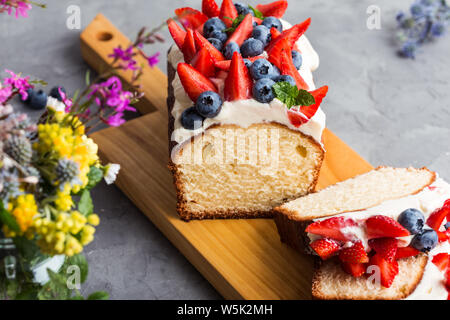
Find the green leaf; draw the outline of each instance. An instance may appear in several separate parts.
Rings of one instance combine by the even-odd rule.
[[[307,91],[302,89],[298,91],[300,92],[299,93],[297,97],[297,105],[304,106],[309,106],[315,104],[315,99],[313,95]]]
[[[16,232],[20,232],[20,228],[17,222],[13,216],[5,209],[3,205],[3,201],[0,201],[0,222],[5,225],[11,230]]]
[[[85,77],[85,82],[86,86],[89,86],[90,84],[90,72],[89,68],[86,72]]]
[[[85,216],[87,216],[93,213],[94,206],[92,200],[89,189],[84,189],[81,194],[80,201],[79,199],[78,206],[78,211]]]
[[[80,254],[78,254],[71,257],[67,257],[65,262],[65,266],[62,269],[65,274],[67,274],[66,270],[69,266],[74,265],[78,266],[80,270],[80,282],[83,283],[85,282],[88,276],[88,263],[84,255]]]
[[[260,11],[253,7],[249,5],[250,10],[252,10],[254,14],[255,17],[260,19],[264,19],[264,16],[261,11]]]
[[[233,33],[243,20],[244,20],[245,16],[246,15],[239,15],[236,19],[232,20],[231,18],[225,17],[228,19],[233,21],[232,24],[232,26],[223,31],[229,33],[227,32]]]
[[[104,171],[99,168],[94,166],[91,166],[88,174],[88,178],[89,180],[87,185],[86,188],[90,190],[91,189],[95,187],[103,178],[104,173],[102,172]]]
[[[287,82],[280,82],[273,85],[273,90],[276,97],[277,98],[286,105],[288,109],[292,108],[294,106],[309,106],[315,104],[315,99],[309,92],[305,90],[300,90],[296,87]]]
[[[109,294],[106,292],[102,291],[98,291],[93,293],[88,296],[87,300],[108,300],[109,298]]]
[[[66,282],[67,280],[66,276],[60,273],[56,273],[47,268],[47,271],[50,279],[42,288],[38,293],[38,300],[63,300],[71,298],[72,291],[68,287]]]

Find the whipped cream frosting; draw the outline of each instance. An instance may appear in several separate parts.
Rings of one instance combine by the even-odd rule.
[[[398,199],[386,201],[379,205],[365,210],[344,213],[336,216],[340,216],[353,219],[357,222],[365,220],[372,216],[379,215],[387,216],[397,221],[400,214],[405,210],[410,208],[414,208],[423,212],[425,219],[427,219],[433,211],[442,207],[445,201],[450,198],[450,185],[441,178],[437,178],[433,184],[417,194]],[[440,253],[450,253],[450,243],[447,241],[441,243],[428,253],[428,262],[423,277],[421,281],[415,290],[407,299],[422,300],[447,300],[448,293],[444,285],[445,273],[440,271],[432,262],[434,256]],[[357,226],[344,228],[340,231],[351,237],[361,240],[366,249],[368,249],[368,238],[364,228]],[[408,246],[413,236],[398,238],[404,246]],[[308,236],[311,242],[321,237],[308,232]],[[329,217],[313,220],[318,221],[328,219]]]
[[[181,115],[185,109],[191,107],[193,103],[186,93],[177,74],[172,83],[174,91],[175,101],[172,111],[172,115],[175,119],[174,124],[174,129],[171,139],[178,143],[177,148],[184,142],[203,132],[213,125],[235,125],[246,128],[253,124],[260,123],[276,122],[286,126],[293,130],[299,131],[311,137],[315,140],[323,147],[321,140],[323,131],[325,127],[326,117],[321,107],[317,112],[308,122],[298,127],[293,126],[289,120],[287,114],[287,108],[280,100],[275,99],[270,103],[261,103],[253,99],[225,102],[219,115],[214,118],[209,118],[205,119],[201,128],[194,130],[188,130],[182,127],[180,120]],[[315,89],[312,72],[318,68],[319,64],[319,57],[307,38],[303,35],[298,41],[297,44],[301,52],[303,61],[299,72],[309,87],[309,91]],[[184,62],[184,58],[182,53],[177,46],[174,45],[169,52],[168,60],[175,70],[180,62]],[[224,81],[217,80],[215,83],[218,87],[220,93],[223,94]],[[281,20],[285,31],[293,26],[285,21]]]

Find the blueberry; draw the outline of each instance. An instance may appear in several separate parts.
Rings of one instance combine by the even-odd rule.
[[[264,78],[259,80],[254,84],[253,89],[253,95],[254,99],[262,103],[268,103],[272,101],[275,97],[272,88],[275,83],[272,79]]]
[[[249,38],[242,44],[241,49],[240,48],[243,57],[254,57],[260,55],[264,52],[264,43],[259,40],[253,38]]]
[[[279,69],[275,65],[271,65],[273,66],[273,75],[271,77],[272,80],[275,80],[273,79],[281,75],[281,73]]]
[[[223,32],[226,28],[226,27],[225,23],[219,18],[217,16],[206,21],[203,28],[203,33],[207,39],[208,38],[212,37],[209,35],[214,31],[221,31]]]
[[[420,251],[424,252],[428,252],[434,248],[438,243],[438,237],[437,232],[431,229],[427,230],[423,231],[423,233],[415,235],[411,242],[411,246]]]
[[[43,109],[47,106],[47,94],[42,90],[40,90],[36,91],[32,90],[27,93],[29,93],[29,97],[27,100],[29,103],[30,108],[38,110]]]
[[[412,234],[418,234],[422,233],[425,222],[425,218],[422,212],[416,209],[412,208],[411,208],[402,212],[398,218],[398,222]]]
[[[266,26],[269,30],[273,27],[277,29],[278,31],[282,32],[283,30],[282,24],[280,20],[274,17],[268,17],[263,20],[262,25]]]
[[[215,38],[219,40],[223,43],[225,43],[227,41],[228,37],[226,33],[222,31],[214,30],[216,31],[211,32],[209,36],[209,38]]]
[[[193,106],[183,111],[182,115],[181,116],[181,123],[184,128],[188,130],[195,130],[202,127],[204,118],[199,114],[198,113],[195,107],[196,106]]]
[[[292,52],[292,56],[294,64],[296,68],[296,69],[300,69],[302,65],[302,56],[300,52],[293,50]]]
[[[250,68],[252,64],[252,62],[248,59],[244,59],[244,62],[247,68]]]
[[[270,78],[274,76],[274,68],[273,66],[268,60],[264,59],[259,59],[254,62],[250,68],[250,72],[254,80],[259,80],[265,78]]]
[[[199,97],[196,102],[195,107],[198,113],[202,116],[206,118],[212,118],[216,116],[220,113],[222,106],[223,102],[221,98],[217,93],[211,91],[207,91],[202,93]]]
[[[66,93],[66,91],[64,87],[61,86],[57,87],[53,87],[50,92],[49,95],[50,96],[57,99],[57,100],[62,101],[62,98],[59,92],[59,90],[60,88],[63,93]]]
[[[238,44],[235,42],[229,42],[225,47],[223,52],[226,59],[231,60],[233,56],[234,52],[236,52],[240,53],[240,49]]]
[[[254,15],[253,11],[250,9],[248,5],[240,3],[235,3],[235,7],[238,12],[239,15],[246,15],[250,13],[250,14]]]
[[[258,40],[259,40],[266,46],[270,43],[271,39],[271,35],[270,31],[266,26],[262,25],[259,25],[255,27],[252,32],[252,37]]]
[[[223,42],[216,38],[208,38],[208,40],[217,50],[221,51],[223,47]]]
[[[293,86],[297,86],[295,79],[291,76],[287,75],[280,75],[282,76],[278,76],[273,80],[276,82],[287,82]]]

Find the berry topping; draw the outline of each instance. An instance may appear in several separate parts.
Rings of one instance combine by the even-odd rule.
[[[328,219],[320,221],[315,222],[311,224],[306,228],[306,232],[322,236],[323,237],[329,238],[340,241],[346,241],[351,240],[344,234],[341,231],[343,228],[355,226],[357,225],[355,221],[351,219],[347,219],[343,217],[333,217]]]
[[[446,217],[450,217],[450,199],[446,200],[442,208],[439,209],[433,212],[428,218],[426,222],[427,225],[433,229],[437,231],[439,231],[440,228],[443,222]]]
[[[253,62],[247,58],[243,60],[245,61],[244,62],[248,69],[249,68],[250,68]]]
[[[49,96],[54,98],[60,101],[63,101],[62,96],[61,98],[60,89],[64,94],[66,93],[66,89],[64,87],[60,86],[58,87],[53,87],[50,91]]]
[[[268,103],[272,101],[275,97],[274,93],[272,89],[272,88],[275,83],[274,81],[268,78],[264,78],[259,80],[254,84],[253,89],[253,91],[252,89],[254,99],[262,103]]]
[[[283,27],[281,21],[278,19],[272,16],[269,16],[263,20],[262,25],[268,28],[269,30],[273,28],[277,29],[280,33],[281,32],[283,31]]]
[[[378,238],[376,239],[371,239],[368,243],[370,247],[371,248],[378,254],[385,259],[389,261],[395,260],[398,248],[398,240],[394,238]]]
[[[222,31],[214,30],[209,36],[210,38],[214,38],[219,40],[223,43],[225,43],[227,41],[228,37],[226,33]]]
[[[300,112],[304,115],[309,119],[310,119],[315,115],[323,100],[327,94],[328,90],[328,86],[324,86],[310,92],[312,96],[313,96],[315,100],[315,104],[308,106],[300,106]]]
[[[189,63],[190,63],[195,56],[197,51],[196,48],[194,37],[194,32],[190,29],[188,29],[186,35],[183,45],[181,50],[182,50],[184,56],[184,60]]]
[[[169,19],[168,21],[167,19],[168,28],[171,35],[179,49],[182,50],[184,42],[186,35],[186,31],[183,30],[173,19]]]
[[[253,19],[251,15],[252,14],[247,14],[231,36],[229,37],[228,42],[228,43],[233,42],[237,43],[240,47],[244,42],[244,41],[250,37],[252,33],[253,27]]]
[[[310,244],[311,248],[317,253],[322,260],[326,260],[333,256],[334,254],[338,252],[340,248],[340,244],[334,240],[330,239],[322,238],[324,239],[320,239],[316,240]]]
[[[296,86],[296,83],[294,78],[288,75],[281,75],[274,78],[275,83],[276,82],[288,82],[290,85],[295,86]]]
[[[261,55],[264,51],[264,44],[259,40],[257,40],[253,38],[248,38],[243,44],[240,49],[241,51],[242,56],[246,58]]]
[[[259,25],[254,28],[252,32],[252,37],[258,40],[259,40],[266,46],[270,43],[271,39],[271,36],[270,29],[263,25]]]
[[[180,120],[183,127],[184,128],[188,130],[194,130],[198,129],[202,127],[204,118],[197,112],[195,107],[194,106],[184,110],[181,116]]]
[[[187,63],[179,63],[177,69],[177,71],[181,82],[186,92],[192,101],[196,102],[201,93],[208,91],[212,91],[217,92],[215,85],[207,78]]]
[[[235,6],[238,13],[238,15],[243,15],[252,14],[253,16],[253,11],[251,10],[250,9],[248,5],[240,3],[235,3]]]
[[[235,52],[239,53],[240,55],[240,48],[238,44],[234,42],[230,42],[226,44],[223,52],[226,59],[231,60]]]
[[[422,252],[428,252],[434,248],[435,248],[439,241],[438,235],[435,230],[429,229],[424,231],[423,232],[423,233],[415,235],[411,242],[411,246],[418,250]]]
[[[341,264],[344,271],[354,277],[361,277],[366,271],[366,264],[360,263],[348,263],[342,262]]]
[[[210,91],[206,91],[201,94],[197,100],[195,107],[198,113],[202,116],[206,118],[213,118],[219,114],[221,110],[223,102],[220,96],[216,92]]]
[[[37,110],[39,110],[44,109],[47,105],[47,95],[43,90],[39,90],[37,91],[30,89],[32,90],[27,91],[29,96],[28,97],[27,101],[29,104],[30,108]]]
[[[219,16],[220,12],[220,9],[215,0],[202,0],[202,12],[210,18]]]
[[[252,74],[253,79],[258,80],[265,78],[272,78],[274,75],[274,70],[273,66],[268,60],[264,59],[259,59],[254,62],[250,68],[251,76]]]
[[[217,50],[222,51],[223,47],[223,42],[216,38],[209,38],[207,39]]]
[[[203,34],[204,36],[209,38],[213,32],[224,32],[226,28],[226,26],[224,22],[220,19],[216,17],[210,19],[206,21],[203,27]]]
[[[221,52],[215,48],[212,44],[197,31],[195,31],[194,34],[195,43],[197,48],[206,48],[209,52],[211,56],[214,61],[221,61],[225,59]]]
[[[422,212],[419,210],[412,208],[406,210],[401,213],[398,219],[398,222],[404,227],[412,234],[418,234],[422,233],[425,222],[425,218]]]
[[[388,237],[394,238],[399,237],[409,236],[410,235],[409,231],[392,218],[386,216],[380,215],[375,216],[371,217],[366,220],[367,234],[369,239]]]
[[[232,59],[230,69],[228,76],[225,81],[225,85],[224,90],[225,101],[245,100],[250,98],[252,90],[253,82],[251,78],[250,73],[242,57],[239,53],[235,52]]]
[[[400,259],[417,256],[421,252],[416,249],[410,246],[406,247],[401,247],[397,248],[397,251],[395,259],[397,260]]]
[[[309,28],[311,21],[310,17],[308,19],[301,23],[296,25],[289,29],[282,32],[278,37],[274,37],[274,35],[272,32],[272,41],[266,49],[269,55],[271,55],[271,51],[274,46],[278,43],[284,40],[287,40],[289,45],[290,51],[294,49],[296,43],[299,39],[306,31]]]
[[[233,0],[223,0],[221,7],[219,16],[221,20],[225,23],[227,27],[231,27],[233,22],[238,16],[238,12],[232,1]]]
[[[389,288],[392,284],[399,271],[398,264],[396,260],[389,261],[385,259],[379,254],[375,254],[370,260],[369,265],[377,266],[379,268],[381,285],[387,288]]]
[[[214,62],[209,52],[206,48],[202,48],[197,54],[194,58],[191,63],[194,68],[201,73],[206,77],[213,77],[215,74],[215,69]]]
[[[294,64],[297,70],[299,70],[301,68],[302,64],[302,57],[301,53],[295,50],[292,51],[292,56]]]
[[[262,5],[261,4],[256,6],[256,9],[260,11],[263,15],[267,17],[272,16],[278,18],[282,18],[286,11],[288,7],[288,2],[285,0],[279,0],[281,1],[276,1],[272,3],[268,4]]]
[[[285,50],[281,50],[281,59],[280,64],[282,65],[278,65],[274,64],[280,69],[282,75],[288,75],[292,76],[295,80],[298,88],[308,90],[309,87],[300,74],[294,64],[291,51],[287,46],[288,46],[288,41],[284,40],[280,43],[285,46]]]
[[[432,262],[443,272],[447,271],[449,264],[449,254],[445,253],[440,253],[433,257],[433,258]]]
[[[353,245],[349,247],[343,248],[339,253],[339,258],[342,262],[347,263],[365,263],[369,262],[369,258],[361,241],[360,241],[353,243]]]
[[[186,30],[189,29],[196,29],[204,24],[208,19],[206,15],[199,11],[189,7],[183,7],[185,8],[180,8],[175,10],[175,13],[179,20]]]

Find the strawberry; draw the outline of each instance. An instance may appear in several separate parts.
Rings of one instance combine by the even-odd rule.
[[[216,78],[224,80],[228,77],[229,72],[221,70],[222,71],[218,71],[216,77]]]
[[[185,8],[180,8],[175,10],[175,13],[179,20],[186,30],[189,29],[196,29],[203,24],[209,19],[206,15],[199,11],[189,7],[183,7]]]
[[[323,259],[321,260],[326,260],[335,254],[340,248],[340,244],[332,239],[323,238],[321,239],[316,240],[310,244],[311,248]]]
[[[362,263],[348,263],[342,262],[341,264],[344,271],[354,277],[361,277],[366,271],[366,265]]]
[[[446,200],[442,208],[436,210],[432,213],[431,214],[427,220],[426,224],[430,227],[436,231],[440,231],[439,230],[445,218],[449,215],[450,215],[450,199]]]
[[[308,90],[309,86],[308,85],[304,80],[295,66],[293,60],[291,50],[288,48],[284,48],[286,49],[281,52],[281,59],[280,68],[279,68],[282,75],[288,75],[292,76],[295,80],[298,88]],[[283,44],[287,45],[287,41],[283,40]]]
[[[366,220],[366,224],[368,237],[370,239],[388,237],[392,238],[408,236],[410,235],[409,231],[392,218],[386,216],[380,215],[375,216],[371,217]]]
[[[194,37],[195,43],[197,48],[206,48],[210,54],[213,61],[220,61],[225,60],[225,59],[222,53],[218,50],[205,38],[197,31],[194,31]]]
[[[270,56],[271,54],[270,50],[271,51],[274,46],[279,42],[283,40],[288,40],[290,50],[291,48],[291,51],[294,47],[299,38],[306,32],[309,27],[311,22],[311,18],[308,18],[308,19],[301,23],[294,26],[293,27],[282,32],[279,36],[272,40],[268,47],[267,46],[266,50]]]
[[[281,1],[276,1],[272,3],[264,5],[257,5],[256,8],[258,10],[266,17],[272,16],[278,18],[282,18],[286,11],[288,7],[288,2],[285,0],[279,0]]]
[[[240,46],[242,45],[244,41],[248,39],[251,35],[253,30],[253,18],[251,14],[247,14],[246,16],[236,29],[232,35],[229,38],[226,43],[227,44],[231,42],[235,42]]]
[[[216,61],[215,63],[215,67],[221,70],[228,71],[230,68],[231,64],[231,60],[224,60],[222,61]],[[264,59],[264,56],[254,56],[256,57],[252,57],[246,58],[252,62],[254,62],[259,59]]]
[[[395,258],[396,260],[411,257],[416,256],[421,253],[420,252],[420,251],[412,247],[408,246],[409,247],[401,247],[397,248],[397,250]]]
[[[181,82],[186,92],[193,102],[196,102],[200,94],[206,91],[212,91],[217,92],[215,85],[207,78],[187,63],[179,63],[177,69],[178,74]]]
[[[206,77],[213,77],[215,74],[215,68],[212,57],[211,56],[209,52],[206,48],[202,48],[197,54],[191,62],[192,66]]]
[[[181,50],[183,46],[185,37],[186,37],[186,31],[185,31],[172,19],[168,19],[167,22],[168,28],[171,35],[179,49]]]
[[[443,242],[448,241],[450,238],[450,229],[449,229],[445,231],[437,231],[438,238],[440,243]]]
[[[219,16],[220,12],[220,9],[215,0],[202,0],[202,11],[204,14],[210,18],[216,17]]]
[[[387,288],[389,288],[392,284],[399,271],[398,266],[398,264],[396,260],[389,261],[385,259],[379,254],[375,254],[370,260],[369,265],[374,265],[378,267],[380,272],[380,277],[381,285]]]
[[[262,19],[255,17],[253,17],[253,23],[256,23],[258,25],[262,25],[260,24],[264,21]]]
[[[394,238],[378,238],[376,239],[371,239],[368,243],[370,247],[371,248],[378,254],[385,259],[389,261],[393,261],[396,257],[398,246],[398,240]]]
[[[310,120],[304,115],[300,112],[294,108],[292,108],[287,110],[287,115],[290,122],[293,126],[297,127],[297,128],[306,123]]]
[[[181,50],[182,50],[184,56],[184,60],[189,63],[190,63],[192,59],[193,59],[197,52],[194,37],[193,31],[190,29],[188,29],[186,35],[183,45]]]
[[[354,220],[341,217],[333,217],[328,219],[315,222],[311,224],[306,228],[306,232],[318,235],[340,241],[346,241],[351,240],[345,235],[341,232],[342,227],[343,228],[352,226],[356,226],[356,222]]]
[[[300,106],[300,112],[301,112],[309,119],[311,119],[316,113],[328,91],[328,86],[324,86],[310,92],[313,96],[315,99],[315,104],[310,106]]]
[[[234,20],[238,17],[238,13],[236,8],[233,3],[232,0],[223,0],[220,11],[219,15],[220,19],[224,22],[227,27],[231,27]]]
[[[369,258],[361,241],[359,241],[354,243],[351,247],[347,247],[341,250],[339,254],[339,258],[342,262],[347,263],[365,263],[369,262]]]
[[[445,253],[440,253],[434,256],[432,261],[438,268],[440,270],[443,272],[446,272],[448,268],[449,264],[449,254]]]
[[[253,85],[253,81],[242,57],[239,53],[235,52],[233,56],[228,77],[226,78],[225,83],[224,91],[225,101],[245,100],[251,98],[252,87]]]

